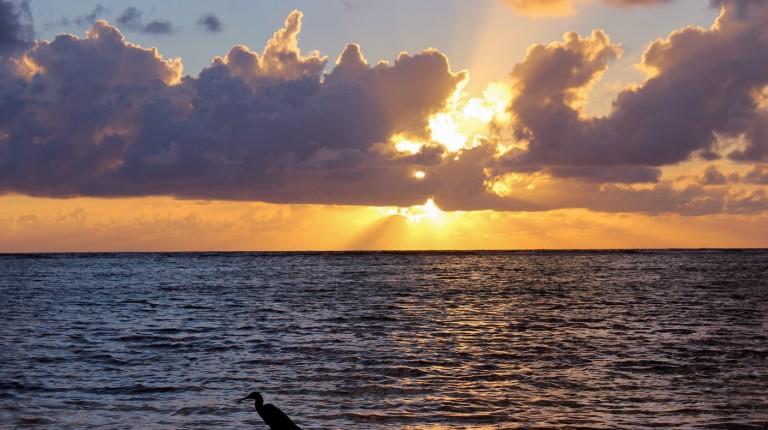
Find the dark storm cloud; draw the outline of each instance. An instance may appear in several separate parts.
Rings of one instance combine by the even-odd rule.
[[[223,25],[220,19],[216,15],[212,13],[208,13],[200,17],[196,22],[198,27],[208,32],[215,33],[223,31]]]
[[[160,35],[166,35],[175,33],[175,29],[170,21],[164,20],[153,20],[145,24],[143,18],[143,12],[135,7],[128,7],[118,17],[116,21],[120,28],[126,31],[130,31],[139,32],[147,34]]]
[[[639,179],[653,180],[653,174],[637,175],[636,169],[651,169],[684,161],[697,154],[711,160],[717,157],[719,137],[746,138],[746,149],[730,151],[729,158],[745,161],[759,161],[768,158],[768,123],[765,109],[759,107],[755,97],[768,83],[768,9],[765,2],[752,3],[745,18],[738,17],[738,8],[727,7],[712,29],[686,28],[650,45],[643,56],[643,66],[655,75],[639,87],[622,91],[613,104],[612,112],[605,117],[584,118],[573,105],[580,95],[606,68],[608,62],[616,58],[619,48],[609,42],[604,34],[598,31],[585,39],[570,33],[564,42],[530,48],[524,61],[515,67],[513,74],[520,95],[512,104],[512,111],[519,120],[515,125],[516,136],[529,142],[528,150],[510,154],[507,161],[512,168],[545,170],[555,173],[582,169],[585,178],[619,167],[627,170],[628,180]]]

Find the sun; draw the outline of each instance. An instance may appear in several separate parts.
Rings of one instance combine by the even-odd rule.
[[[429,198],[423,205],[419,205],[408,207],[396,207],[387,209],[387,215],[394,216],[403,216],[411,224],[419,224],[427,221],[433,224],[439,223],[443,221],[446,213],[439,208],[432,198]]]

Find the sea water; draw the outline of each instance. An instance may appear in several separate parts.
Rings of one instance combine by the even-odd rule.
[[[0,256],[0,427],[153,429],[158,428],[265,428],[252,405],[235,401],[256,390],[306,429],[474,429],[558,427],[609,428],[705,428],[768,428],[768,251],[699,251],[561,252],[60,254]]]

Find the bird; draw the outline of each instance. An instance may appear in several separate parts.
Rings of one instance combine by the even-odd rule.
[[[255,401],[255,407],[262,420],[268,425],[271,430],[303,430],[298,426],[281,410],[272,404],[264,404],[263,398],[259,392],[252,392],[247,396],[239,400],[238,403],[247,400],[251,399]]]

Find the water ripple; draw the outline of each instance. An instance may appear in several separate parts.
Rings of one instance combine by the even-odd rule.
[[[767,428],[768,416],[768,251],[638,251],[632,252],[340,253],[69,254],[0,256],[0,343],[0,425],[4,428],[238,428],[263,426],[251,407],[233,402],[245,393],[258,389],[306,428],[405,429],[588,428]]]

